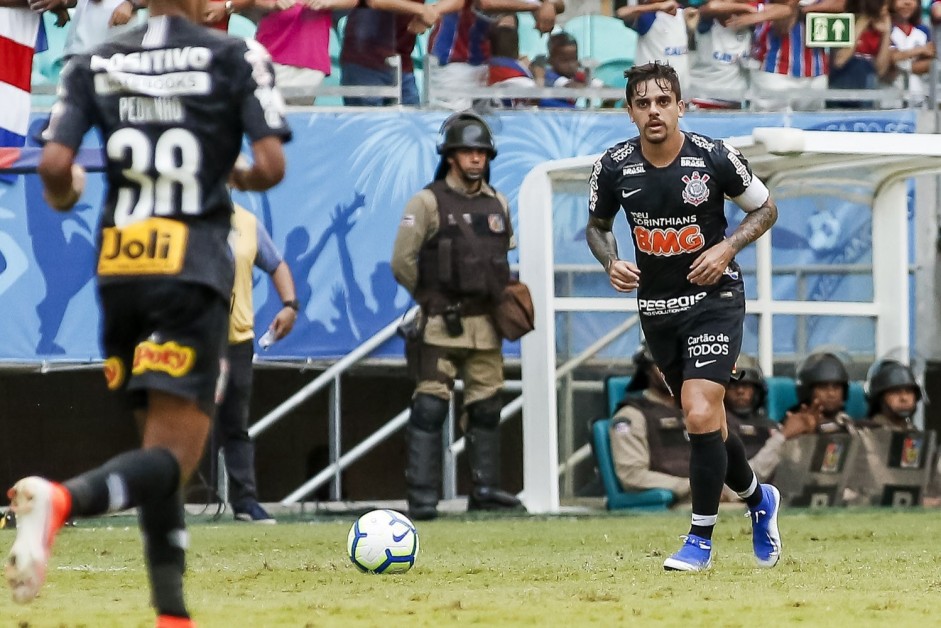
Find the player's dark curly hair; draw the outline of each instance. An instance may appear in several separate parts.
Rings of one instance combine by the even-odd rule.
[[[678,101],[682,99],[680,83],[677,73],[672,66],[656,62],[633,67],[625,71],[623,75],[627,78],[626,91],[626,97],[629,105],[633,96],[643,96],[637,92],[637,88],[653,78],[664,91],[672,91]]]

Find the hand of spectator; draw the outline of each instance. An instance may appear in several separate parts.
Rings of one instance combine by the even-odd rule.
[[[331,10],[335,9],[333,0],[300,0],[303,5],[312,10]],[[293,6],[294,2],[290,5]]]
[[[108,25],[110,27],[118,26],[126,24],[130,21],[134,14],[135,10],[133,5],[128,1],[126,0],[118,5],[111,14]]]
[[[408,32],[412,34],[418,35],[422,34],[427,31],[429,27],[425,23],[419,16],[414,16],[409,22],[407,28]]]
[[[275,9],[280,10],[286,10],[292,8],[296,4],[296,0],[275,0]]]
[[[888,10],[888,6],[884,4],[878,19],[872,21],[872,26],[874,30],[884,35],[889,33],[891,30],[893,25],[891,16]]]
[[[749,5],[742,5],[748,9],[744,11],[731,16],[726,21],[725,27],[734,30],[741,30],[753,26],[753,15],[758,12],[756,7]]]
[[[671,15],[676,15],[677,9],[681,6],[674,0],[665,0],[659,4],[658,10],[662,12],[667,13]]]
[[[533,14],[536,24],[535,24],[537,31],[541,34],[546,34],[551,32],[555,26],[557,12],[555,5],[551,2],[543,2]]]
[[[254,0],[252,7],[253,10],[258,12],[262,14],[266,14],[277,9],[276,0]]]
[[[628,261],[619,259],[611,262],[607,270],[612,287],[619,292],[627,293],[633,291],[639,286],[640,272],[639,268],[634,264]]]
[[[65,26],[69,22],[71,18],[69,13],[66,8],[60,8],[53,11],[53,13],[56,17],[55,26],[61,28]]]
[[[203,24],[214,24],[220,22],[225,19],[227,15],[224,1],[210,1],[206,3],[203,18]]]
[[[700,17],[699,10],[694,7],[686,7],[683,12],[683,16],[688,30],[695,30],[698,25]]]
[[[920,52],[920,56],[924,58],[934,58],[936,55],[936,50],[934,42],[929,42],[924,45],[919,47]]]
[[[421,6],[420,20],[428,27],[432,27],[440,18],[440,14],[438,6],[435,4],[425,4]]]
[[[67,8],[65,0],[28,0],[29,8],[34,12],[41,13],[47,11],[54,11]]]

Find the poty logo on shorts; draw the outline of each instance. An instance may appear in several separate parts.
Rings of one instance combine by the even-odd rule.
[[[705,333],[698,336],[690,337],[687,342],[688,345],[687,350],[688,357],[694,357],[714,355],[719,356],[724,356],[729,354],[729,336],[720,333],[716,335]]]
[[[135,349],[132,373],[138,375],[148,371],[164,372],[174,377],[180,377],[188,373],[195,363],[195,350],[187,346],[182,346],[172,341],[160,344],[148,340],[139,343]]]
[[[662,256],[670,256],[698,251],[704,244],[705,240],[698,225],[690,225],[680,229],[670,228],[663,229],[659,228],[649,229],[640,225],[633,228],[637,249],[649,255]]]
[[[710,179],[709,174],[701,174],[697,171],[694,171],[691,176],[687,175],[682,176],[682,180],[686,185],[682,193],[682,197],[685,202],[694,206],[698,206],[708,200],[710,192],[707,183]]]

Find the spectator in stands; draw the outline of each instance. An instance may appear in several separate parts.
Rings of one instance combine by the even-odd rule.
[[[392,86],[395,81],[395,70],[386,60],[398,56],[402,74],[401,104],[416,106],[421,103],[415,78],[412,54],[417,36],[438,22],[442,15],[459,11],[464,0],[440,0],[433,4],[425,4],[423,0],[366,0],[361,2],[350,12],[344,27],[343,42],[339,61],[341,72],[341,84],[345,86]],[[352,106],[379,106],[392,104],[392,99],[376,97],[344,97],[344,104]]]
[[[829,81],[829,87],[833,89],[872,89],[877,87],[880,81],[888,81],[893,67],[889,35],[892,28],[892,20],[888,10],[887,0],[847,0],[845,9],[855,15],[855,47],[835,48],[832,53]],[[871,101],[840,101],[828,101],[828,106],[839,108],[872,108],[876,104]]]
[[[564,10],[564,0],[548,0],[541,2],[532,2],[528,0],[465,0],[459,12],[447,14],[436,24],[431,34],[429,48],[439,67],[434,70],[432,77],[434,88],[440,94],[435,99],[437,104],[454,109],[462,110],[472,105],[472,99],[462,97],[440,96],[448,93],[449,89],[459,90],[487,84],[490,57],[489,30],[500,14],[526,12],[534,14],[537,31],[548,34],[554,28],[556,15]]]
[[[535,87],[536,83],[531,72],[524,59],[520,59],[519,46],[518,19],[515,14],[502,18],[491,27],[489,38],[492,57],[488,65],[487,85],[498,85],[524,87]],[[515,108],[528,106],[532,104],[531,99],[519,98],[505,98],[499,100],[495,99],[494,104],[506,108]]]
[[[604,87],[604,82],[599,79],[589,79],[585,68],[580,65],[578,43],[570,33],[563,31],[558,31],[550,36],[547,45],[548,56],[542,73],[541,82],[545,87],[564,87],[576,89],[588,87],[589,83],[593,87]],[[577,105],[575,99],[550,98],[540,100],[539,106],[546,108],[573,108]]]
[[[677,405],[645,342],[632,357],[635,371],[612,421],[609,433],[612,457],[617,477],[625,490],[634,491],[658,488],[670,490],[679,502],[690,495],[689,472],[690,450],[682,411]]]
[[[255,1],[255,8],[263,15],[258,24],[256,38],[270,53],[273,61],[276,85],[284,92],[285,101],[291,104],[312,104],[314,99],[308,95],[303,96],[296,93],[298,89],[309,89],[320,85],[325,77],[331,73],[331,61],[329,55],[329,33],[332,26],[331,11],[336,10],[350,9],[356,6],[357,0],[276,0],[271,7],[269,0]]]
[[[935,25],[941,24],[941,0],[933,0],[930,5],[929,14],[932,24]]]
[[[786,413],[785,422],[793,415],[798,415],[805,421],[810,421],[815,433],[852,432],[853,420],[844,410],[849,388],[849,376],[844,364],[835,354],[828,352],[820,352],[809,355],[798,370],[796,381],[797,387],[798,403]]]
[[[646,0],[636,5],[627,5],[617,9],[616,14],[627,26],[638,33],[637,45],[634,63],[638,66],[655,61],[671,65],[676,72],[680,80],[681,93],[688,93],[690,86],[689,53],[689,35],[695,27],[695,21],[698,17],[698,8],[684,8],[675,0],[666,0],[658,1]]]
[[[865,385],[865,392],[868,405],[867,418],[878,426],[894,430],[905,431],[914,429],[912,419],[922,398],[922,391],[910,367],[896,360],[886,359],[878,361],[870,367]]]
[[[815,426],[804,413],[791,413],[780,425],[768,418],[764,406],[767,393],[767,384],[757,360],[750,356],[741,355],[736,363],[736,379],[731,380],[725,396],[728,429],[737,431],[742,441],[751,466],[761,481],[770,481],[781,459],[786,441],[802,434],[813,433]],[[726,490],[727,495],[732,492]]]
[[[826,89],[829,70],[829,59],[824,48],[806,47],[805,12],[839,12],[843,10],[844,0],[821,0],[807,4],[794,0],[771,0],[771,4],[780,4],[789,8],[786,15],[761,24],[756,30],[753,54],[759,68],[750,74],[755,94],[754,104],[758,109],[776,110],[791,106],[801,109],[820,109],[823,104],[822,99],[806,92]]]
[[[893,63],[898,73],[895,83],[897,87],[906,91],[912,104],[923,104],[928,90],[922,76],[929,72],[932,60],[935,56],[935,46],[931,36],[931,30],[921,23],[921,5],[915,0],[891,0],[889,6],[893,21],[893,26],[890,36]]]
[[[733,0],[711,0],[698,8],[700,17],[695,34],[696,47],[693,54],[690,72],[693,87],[691,102],[700,108],[719,109],[740,109],[750,83],[750,56],[754,26],[763,22],[788,16],[791,10],[786,4],[756,4]]]
[[[67,34],[63,52],[63,61],[74,55],[87,52],[104,41],[133,26],[136,21],[134,18],[138,11],[147,7],[149,0],[78,0],[74,4],[74,10],[71,17],[71,25]]]

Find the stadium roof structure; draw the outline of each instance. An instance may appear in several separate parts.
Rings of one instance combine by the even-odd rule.
[[[872,264],[873,298],[871,302],[785,301],[773,299],[770,237],[764,235],[756,244],[757,272],[757,297],[746,302],[747,312],[758,316],[759,357],[763,371],[772,375],[772,316],[857,316],[875,320],[875,346],[877,354],[900,349],[909,351],[909,241],[907,211],[898,211],[908,207],[908,180],[914,176],[941,172],[941,144],[937,135],[921,134],[811,131],[789,128],[756,128],[751,135],[726,139],[746,156],[755,174],[764,180],[773,194],[781,184],[809,187],[815,178],[834,177],[839,181],[866,184],[872,191]],[[537,329],[522,339],[524,480],[523,501],[531,513],[559,512],[559,452],[556,384],[560,374],[572,371],[572,364],[557,365],[555,326],[556,313],[581,311],[636,312],[636,300],[619,298],[556,297],[554,291],[552,205],[554,192],[579,186],[582,191],[597,155],[546,162],[537,166],[524,178],[519,196],[520,279],[530,286],[536,310]],[[572,362],[586,361],[581,355]]]

